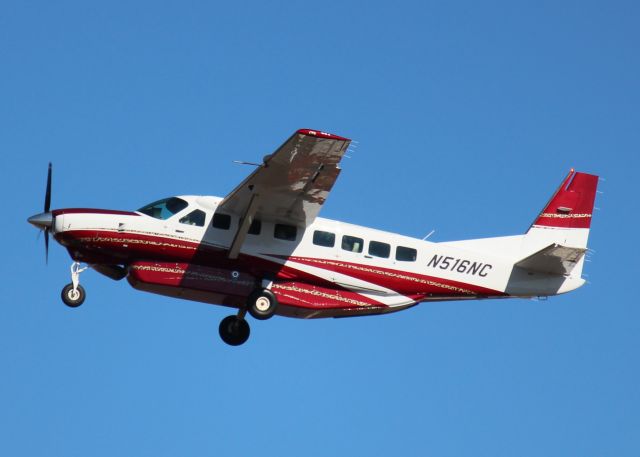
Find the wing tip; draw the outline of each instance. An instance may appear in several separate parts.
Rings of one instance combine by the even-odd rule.
[[[332,140],[350,141],[350,139],[336,135],[325,132],[319,130],[307,129],[300,129],[295,133],[319,138],[334,139]]]

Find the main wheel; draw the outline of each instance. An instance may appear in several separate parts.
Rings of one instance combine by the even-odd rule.
[[[63,289],[61,293],[61,297],[64,303],[68,306],[74,308],[80,306],[84,301],[86,297],[86,293],[83,287],[80,284],[75,291],[72,283],[71,283],[66,285]]]
[[[250,334],[250,326],[246,320],[235,315],[231,315],[224,318],[221,322],[219,328],[219,333],[222,340],[226,343],[233,346],[238,346],[246,342]]]
[[[248,306],[248,311],[255,319],[264,320],[271,318],[275,314],[278,304],[277,298],[275,296],[269,289],[262,289],[256,291],[249,296],[247,304]]]

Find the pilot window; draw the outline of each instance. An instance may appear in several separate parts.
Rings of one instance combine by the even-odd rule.
[[[212,220],[212,226],[217,229],[228,230],[231,224],[231,219],[230,215],[219,213],[214,213]]]
[[[375,241],[371,241],[369,245],[368,254],[372,256],[384,258],[388,258],[390,254],[390,244]]]
[[[417,253],[416,249],[411,248],[407,247],[399,246],[396,249],[396,260],[401,261],[416,261]]]
[[[330,232],[315,230],[313,237],[313,244],[320,246],[329,247],[333,247],[335,244],[335,234]]]
[[[199,210],[195,210],[178,220],[181,223],[196,226],[200,226],[200,227],[204,226],[205,222],[206,215],[204,211]]]
[[[189,204],[185,201],[176,197],[171,197],[154,202],[138,210],[139,212],[157,219],[165,220],[185,209]]]
[[[356,253],[361,253],[363,249],[364,241],[363,239],[356,237],[344,235],[342,238],[342,242],[341,245],[342,249],[348,251]]]
[[[297,234],[297,227],[295,226],[283,224],[275,224],[274,229],[274,238],[290,241],[295,241]]]

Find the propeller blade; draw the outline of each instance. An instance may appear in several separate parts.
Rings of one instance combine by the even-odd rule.
[[[50,208],[51,198],[51,192],[52,170],[52,166],[51,162],[49,162],[47,178],[47,183],[45,196],[44,211],[44,213],[49,212]]]
[[[44,230],[45,250],[45,262],[48,266],[48,261],[49,241],[49,230],[48,228]]]

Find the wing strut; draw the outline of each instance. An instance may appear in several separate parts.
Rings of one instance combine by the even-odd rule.
[[[239,226],[232,243],[229,249],[228,256],[229,259],[237,259],[241,248],[243,244],[249,229],[253,221],[253,218],[258,208],[259,194],[252,194],[251,198],[243,215]]]

